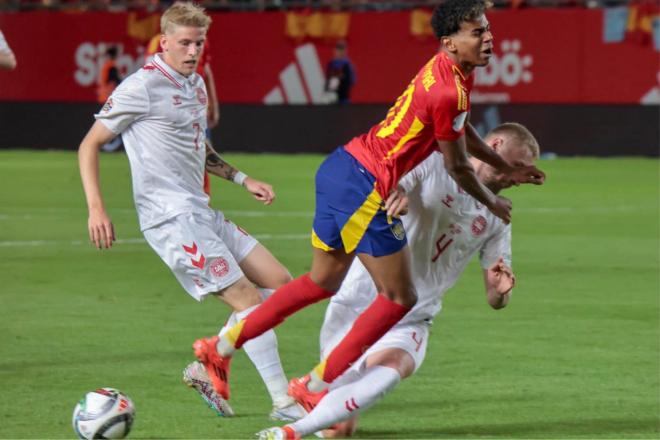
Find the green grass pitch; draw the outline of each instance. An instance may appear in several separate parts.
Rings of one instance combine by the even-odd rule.
[[[511,304],[506,310],[494,311],[487,306],[478,267],[473,263],[447,298],[434,326],[426,360],[420,371],[362,417],[358,438],[591,438],[659,438],[659,226],[658,159],[560,159],[539,163],[549,173],[546,186],[514,188],[505,194],[514,200],[514,268],[519,280]],[[87,215],[74,152],[2,151],[0,159],[0,438],[72,438],[71,412],[85,392],[104,385],[119,388],[132,397],[138,410],[131,438],[251,438],[256,431],[273,424],[267,417],[271,405],[260,379],[244,354],[237,354],[232,371],[232,404],[238,415],[232,419],[218,418],[181,380],[181,370],[194,357],[190,346],[195,338],[216,333],[229,311],[216,299],[198,303],[188,297],[158,257],[142,242],[133,205],[127,159],[122,153],[102,156],[102,180],[106,203],[120,241],[111,251],[97,251],[87,242]],[[321,155],[231,155],[225,157],[249,174],[274,184],[279,198],[272,207],[263,207],[238,187],[215,178],[213,204],[260,239],[296,276],[307,270],[311,255],[308,240],[313,208],[313,175]],[[305,374],[317,361],[317,338],[325,305],[317,305],[290,318],[277,330],[284,367],[289,376]]]

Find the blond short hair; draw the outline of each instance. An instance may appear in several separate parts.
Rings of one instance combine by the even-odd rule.
[[[212,19],[206,14],[205,9],[191,2],[176,2],[164,12],[161,18],[161,32],[164,34],[173,31],[175,26],[184,26],[208,29],[211,23]]]
[[[535,159],[538,159],[540,155],[540,147],[538,142],[532,133],[524,125],[514,122],[507,122],[500,125],[489,132],[487,136],[488,137],[499,135],[507,135],[511,141],[515,141],[518,145],[523,146],[529,149]]]

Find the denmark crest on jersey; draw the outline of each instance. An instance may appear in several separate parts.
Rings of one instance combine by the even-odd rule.
[[[481,215],[477,215],[479,216],[475,217],[472,223],[471,229],[472,233],[474,236],[478,236],[482,234],[487,228],[487,222],[486,218]]]
[[[210,265],[210,270],[212,275],[219,278],[224,277],[229,271],[229,264],[224,258],[220,257],[213,260]]]
[[[113,101],[111,96],[110,98],[108,98],[101,110],[102,113],[106,113],[110,111],[113,107]]]

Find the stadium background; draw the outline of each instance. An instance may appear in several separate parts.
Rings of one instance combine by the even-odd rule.
[[[521,284],[509,310],[495,313],[484,307],[479,269],[473,265],[447,299],[447,305],[436,323],[427,361],[418,374],[365,416],[359,435],[364,438],[659,438],[659,221],[660,21],[654,1],[501,1],[489,15],[495,36],[497,57],[478,75],[473,100],[473,122],[483,132],[509,119],[525,124],[536,134],[548,160],[539,164],[550,176],[545,187],[514,190],[514,265]],[[72,435],[67,417],[85,391],[100,386],[117,386],[134,398],[139,412],[133,438],[246,438],[268,424],[269,402],[245,356],[236,358],[234,379],[236,420],[216,419],[179,381],[178,372],[190,359],[189,343],[199,335],[213,333],[223,309],[208,301],[201,306],[189,300],[140,236],[131,199],[129,171],[123,154],[105,154],[101,159],[105,199],[121,240],[113,250],[99,254],[86,243],[86,213],[74,152],[100,106],[95,103],[95,81],[107,46],[120,45],[119,64],[125,74],[139,68],[147,40],[157,31],[160,3],[151,1],[4,1],[0,1],[0,27],[19,60],[17,70],[0,72],[0,389],[0,438],[66,438]],[[212,140],[240,169],[274,183],[279,197],[273,209],[259,207],[233,186],[215,179],[213,204],[262,240],[297,275],[308,269],[313,172],[325,153],[376,123],[437,46],[426,23],[431,9],[426,2],[347,1],[331,2],[210,1],[212,58],[223,116]],[[323,311],[322,304],[288,320],[278,332],[283,361],[290,376],[304,373],[315,360],[316,336]],[[336,40],[346,38],[358,75],[351,106],[322,105],[319,86]]]

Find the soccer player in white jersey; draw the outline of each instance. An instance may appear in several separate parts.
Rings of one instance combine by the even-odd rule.
[[[401,381],[416,372],[424,360],[432,318],[441,310],[443,296],[455,283],[473,256],[478,253],[483,272],[487,301],[493,309],[501,309],[508,304],[515,281],[511,266],[511,226],[507,225],[461,189],[445,170],[442,154],[435,152],[403,178],[399,184],[407,196],[408,213],[402,217],[410,244],[412,273],[419,300],[411,311],[332,384],[328,393],[307,416],[282,428],[271,428],[258,433],[260,439],[296,439],[323,429],[323,437],[343,437],[352,435],[357,425],[357,415],[377,402]],[[359,261],[355,261],[337,294],[330,301],[321,332],[321,358],[328,354],[349,330],[354,321],[376,296],[376,289],[367,271]],[[484,141],[511,164],[530,165],[539,157],[539,146],[533,135],[521,124],[505,123],[490,132]],[[513,183],[488,165],[471,158],[477,176],[495,195]]]
[[[251,178],[225,162],[205,141],[207,94],[203,79],[195,72],[211,20],[203,9],[190,3],[175,3],[161,17],[161,53],[140,70],[127,78],[117,87],[96,117],[96,120],[79,147],[79,165],[89,213],[88,226],[90,239],[99,248],[110,248],[115,240],[114,227],[104,205],[99,182],[99,148],[117,135],[122,135],[131,168],[134,197],[141,229],[148,243],[170,268],[180,283],[191,296],[199,301],[210,295],[223,299],[236,313],[239,319],[245,318],[261,301],[261,295],[255,285],[265,289],[276,289],[291,279],[290,273],[261,244],[209,206],[209,199],[203,190],[204,170],[243,186],[260,202],[271,204],[275,196],[271,186]],[[270,331],[246,351],[260,373],[273,400],[274,412],[270,415],[281,420],[290,420],[300,415],[300,411],[287,394],[287,381],[280,362],[275,334]],[[229,396],[219,396],[206,384],[207,372],[194,362],[184,372],[184,377],[220,415],[232,415],[226,401]]]

